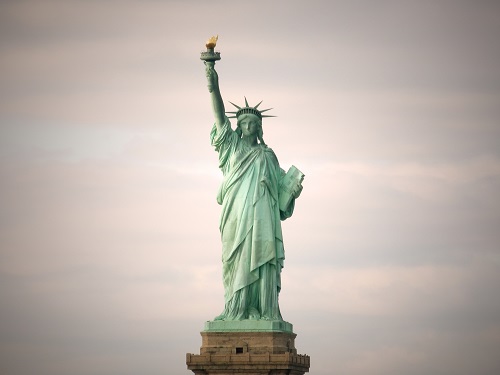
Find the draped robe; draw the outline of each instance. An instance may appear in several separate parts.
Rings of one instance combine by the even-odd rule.
[[[251,147],[244,143],[232,128],[227,118],[219,133],[214,125],[211,134],[211,142],[219,156],[219,164],[224,176],[217,198],[218,203],[222,205],[222,212],[220,220],[220,228],[222,243],[223,282],[225,291],[225,307],[223,313],[215,319],[222,320],[261,319],[272,320],[282,320],[278,304],[278,296],[281,286],[280,274],[285,259],[281,226],[280,221],[292,216],[294,200],[285,212],[279,210],[279,190],[281,181],[285,173],[280,167],[276,156],[270,148],[261,144]]]

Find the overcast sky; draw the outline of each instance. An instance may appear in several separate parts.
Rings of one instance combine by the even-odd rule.
[[[199,353],[203,323],[222,312],[221,249],[218,228],[220,209],[215,198],[222,177],[208,134],[214,121],[200,52],[209,36],[218,34],[222,60],[217,63],[223,100],[256,105],[260,101],[278,117],[264,120],[264,137],[286,170],[292,163],[305,173],[304,188],[293,217],[283,223],[286,257],[280,302],[283,318],[294,325],[298,353],[311,355],[311,375],[495,375],[500,373],[500,5],[495,1],[171,1],[18,1],[0,2],[0,373],[8,375],[187,375],[185,353]]]

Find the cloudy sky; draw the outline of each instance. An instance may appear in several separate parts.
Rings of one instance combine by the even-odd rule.
[[[264,136],[286,170],[293,163],[307,175],[293,218],[283,222],[286,256],[280,305],[284,318],[295,326],[297,351],[310,355],[313,375],[491,375],[500,373],[500,48],[500,3],[493,1],[201,1],[16,1],[0,2],[0,373],[8,375],[185,375],[185,352],[199,353],[203,323],[220,313],[223,306],[218,221],[220,210],[215,198],[221,175],[208,138],[213,119],[200,53],[208,36],[218,33],[222,59],[217,65],[224,99],[271,107],[276,117],[264,121]]]

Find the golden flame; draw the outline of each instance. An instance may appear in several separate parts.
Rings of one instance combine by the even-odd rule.
[[[217,36],[213,36],[209,39],[208,40],[206,44],[206,48],[213,49],[216,45],[216,43],[218,39],[218,34]]]

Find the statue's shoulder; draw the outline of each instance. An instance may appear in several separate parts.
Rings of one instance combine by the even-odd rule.
[[[275,155],[274,151],[273,150],[273,149],[266,145],[260,145],[261,148],[267,152],[271,153]]]
[[[260,146],[264,149],[263,150],[268,156],[269,157],[274,160],[275,163],[279,166],[278,158],[277,157],[275,153],[272,148],[271,148],[266,145],[262,145]]]

